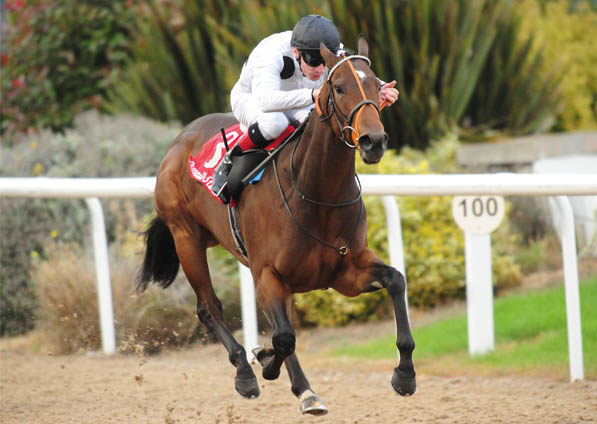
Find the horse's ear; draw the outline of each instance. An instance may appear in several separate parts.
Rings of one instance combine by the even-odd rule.
[[[330,69],[339,61],[339,58],[331,51],[327,48],[323,42],[321,42],[320,45],[320,53],[324,60],[327,68]]]
[[[358,45],[358,55],[364,56],[368,57],[369,46],[363,34],[359,34]]]

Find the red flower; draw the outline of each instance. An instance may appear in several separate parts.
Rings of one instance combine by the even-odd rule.
[[[25,5],[25,1],[23,0],[7,0],[5,3],[5,9],[9,10],[10,11],[17,11],[22,9]]]
[[[12,80],[12,86],[16,88],[21,88],[25,86],[25,80],[24,76],[21,75],[21,76]]]
[[[0,56],[0,63],[4,68],[7,65],[8,61],[8,56],[7,54],[3,52]]]

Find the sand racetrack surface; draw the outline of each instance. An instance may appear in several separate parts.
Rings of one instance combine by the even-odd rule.
[[[375,360],[339,359],[319,354],[308,349],[301,351],[299,335],[297,351],[314,391],[318,393],[329,409],[329,414],[322,417],[302,416],[299,411],[299,401],[291,394],[289,379],[284,369],[278,381],[265,381],[261,376],[260,364],[253,365],[261,386],[261,395],[258,399],[246,400],[237,395],[233,385],[234,369],[229,363],[224,349],[216,344],[197,346],[179,351],[171,351],[146,358],[119,354],[112,356],[83,354],[63,356],[35,354],[3,349],[0,355],[0,422],[5,424],[20,423],[167,423],[381,423],[597,423],[597,381],[570,382],[524,376],[487,377],[471,374],[452,376],[419,373],[417,394],[406,398],[396,395],[389,384],[395,361]]]

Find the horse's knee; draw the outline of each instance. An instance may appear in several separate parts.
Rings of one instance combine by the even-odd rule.
[[[273,346],[276,353],[286,357],[290,356],[294,352],[295,348],[296,338],[294,334],[290,333],[281,333],[273,336],[272,341]]]
[[[404,295],[406,288],[406,282],[404,276],[399,271],[392,267],[388,267],[387,274],[384,282],[386,288],[388,292],[392,297],[402,295]]]

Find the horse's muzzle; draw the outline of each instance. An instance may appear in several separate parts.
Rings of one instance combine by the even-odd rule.
[[[363,161],[367,164],[374,164],[380,161],[387,147],[388,137],[385,132],[378,132],[372,133],[363,134],[359,139],[360,153]]]

